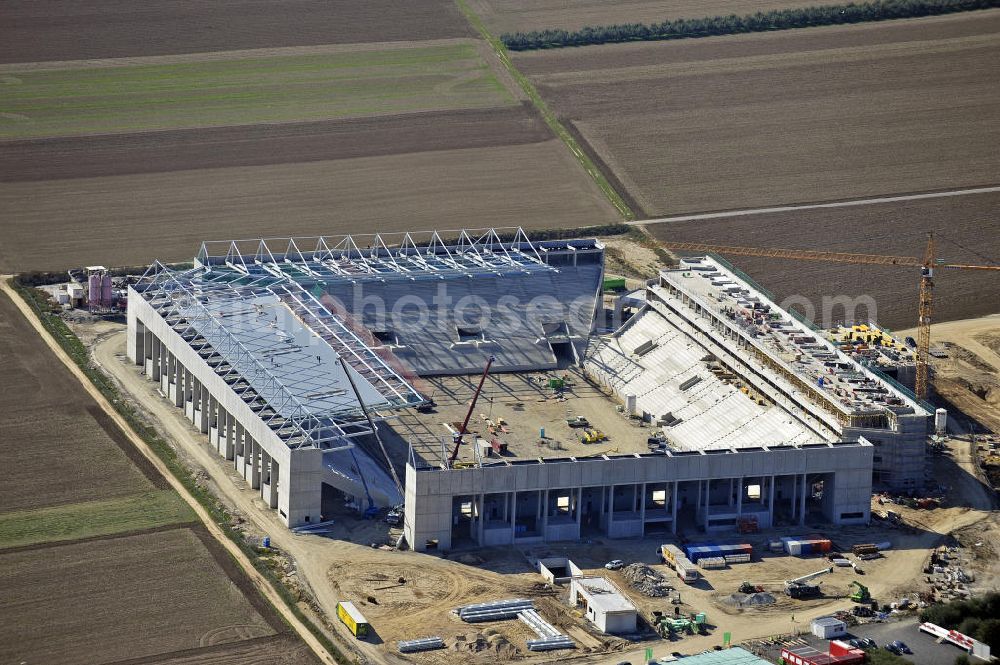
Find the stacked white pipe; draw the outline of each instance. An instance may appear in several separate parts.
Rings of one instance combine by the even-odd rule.
[[[553,626],[546,621],[533,608],[518,613],[517,617],[538,635],[538,639],[532,640],[527,640],[527,646],[530,651],[541,651],[571,648],[575,648],[575,645],[571,639],[561,633]]]

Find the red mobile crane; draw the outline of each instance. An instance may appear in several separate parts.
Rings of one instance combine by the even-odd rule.
[[[463,441],[463,437],[466,431],[474,409],[482,390],[485,381],[492,365],[495,360],[495,356],[490,355],[472,400],[468,411],[460,429],[453,435],[455,445],[453,452],[448,461],[451,467],[458,456]]]

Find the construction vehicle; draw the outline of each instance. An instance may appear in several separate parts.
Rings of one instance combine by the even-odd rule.
[[[808,582],[823,575],[831,573],[834,568],[830,567],[790,580],[784,582],[786,595],[795,599],[801,599],[819,596],[821,592],[818,584],[809,584]]]
[[[571,428],[590,428],[590,423],[586,418],[582,416],[576,416],[566,419],[567,425]]]
[[[580,439],[582,443],[595,443],[606,440],[608,438],[604,433],[599,430],[586,428],[583,433]]]
[[[466,434],[468,425],[477,402],[490,369],[496,357],[492,355],[489,358],[475,392],[464,420],[460,427],[453,433],[454,449],[448,461],[450,468],[459,468],[455,463],[458,457],[461,446],[464,442],[462,437]]]
[[[876,255],[789,249],[747,247],[665,241],[657,240],[661,245],[672,250],[714,253],[727,255],[750,256],[856,264],[893,265],[920,269],[917,337],[916,342],[916,362],[915,393],[919,399],[927,399],[928,387],[930,344],[930,325],[933,306],[934,272],[936,268],[970,270],[1000,271],[1000,266],[949,264],[937,259],[935,235],[931,231],[927,236],[927,243],[923,259],[905,256]]]
[[[852,593],[850,598],[853,602],[866,604],[871,602],[871,595],[869,589],[865,586],[856,581],[852,581],[851,585],[857,588]]]

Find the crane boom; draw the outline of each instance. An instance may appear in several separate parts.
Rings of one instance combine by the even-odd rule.
[[[454,440],[455,446],[452,454],[449,460],[449,464],[454,463],[458,456],[463,439],[465,433],[472,414],[481,392],[485,381],[492,365],[495,360],[495,356],[491,355],[488,360],[464,420],[460,429],[454,435]]]
[[[923,259],[905,256],[879,255],[794,249],[749,247],[657,240],[661,245],[672,250],[698,252],[709,252],[740,256],[751,256],[853,264],[886,265],[921,268],[921,275],[919,294],[915,388],[914,393],[921,399],[926,399],[928,394],[930,330],[930,325],[933,308],[933,274],[935,268],[989,271],[1000,271],[1000,266],[937,263],[934,233],[930,231]]]
[[[831,573],[834,567],[830,567],[790,580],[785,581],[786,585],[794,585],[803,584],[808,581],[820,576]]]

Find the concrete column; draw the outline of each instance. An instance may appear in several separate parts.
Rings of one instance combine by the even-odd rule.
[[[646,498],[646,492],[647,484],[643,483],[639,486],[640,490],[640,504],[639,508],[640,518],[640,535],[644,537],[645,533]]]
[[[484,538],[484,532],[486,516],[485,513],[485,494],[480,494],[478,497],[479,506],[476,542],[482,545]]]
[[[806,507],[805,507],[808,491],[808,487],[806,474],[802,474],[802,490],[800,498],[799,515],[799,524],[800,526],[804,525]]]
[[[792,520],[795,520],[797,516],[798,498],[798,476],[797,474],[793,476],[793,489],[791,501],[791,516]]]
[[[145,327],[141,322],[137,321],[135,329],[135,365],[140,366],[144,366],[145,358],[145,351],[144,347],[145,341]]]
[[[517,495],[517,491],[510,492],[510,509],[511,519],[510,519],[512,535],[512,539],[517,537],[516,534],[516,527],[517,505],[516,501]]]
[[[576,488],[575,494],[575,501],[576,521],[578,529],[578,534],[582,521],[582,496],[583,488]]]
[[[271,471],[270,494],[268,498],[270,508],[275,509],[278,507],[278,500],[279,484],[281,481],[281,468],[278,462],[274,458],[270,458]],[[286,469],[286,475],[288,472]]]
[[[546,489],[541,492],[541,530],[543,537],[547,537],[547,532],[549,512],[549,489]]]
[[[674,481],[673,484],[672,513],[672,521],[671,530],[673,534],[677,534],[677,511],[678,507],[679,491],[678,487],[679,485],[678,481]]]
[[[614,495],[615,485],[610,485],[608,488],[608,509],[607,530],[610,535],[614,517],[614,501],[615,497]]]
[[[248,451],[250,454],[250,481],[252,489],[259,489],[261,484],[261,469],[262,459],[261,461],[262,452],[258,443],[253,438],[248,436]]]
[[[187,378],[185,370],[181,362],[174,358],[174,402],[176,407],[183,408],[184,404]]]
[[[225,416],[225,441],[224,455],[227,460],[235,460],[235,418],[230,414],[220,408],[220,410]]]
[[[737,504],[736,509],[737,515],[742,515],[742,505],[744,485],[744,478],[742,477],[738,479]]]
[[[774,507],[775,485],[775,476],[769,476],[769,494],[768,505],[769,523],[769,527],[773,527],[774,523]]]
[[[209,430],[211,400],[208,389],[203,385],[199,383],[200,391],[200,421],[198,424],[200,431],[207,434]]]
[[[151,377],[153,381],[159,382],[160,378],[162,348],[162,344],[158,338],[154,336],[152,345],[153,347],[151,369]]]
[[[710,492],[711,480],[706,478],[705,483],[705,501],[704,505],[705,513],[704,525],[707,533],[709,523],[710,509]]]
[[[161,343],[160,372],[161,382],[163,378],[169,377],[168,359],[170,355],[166,345]]]

